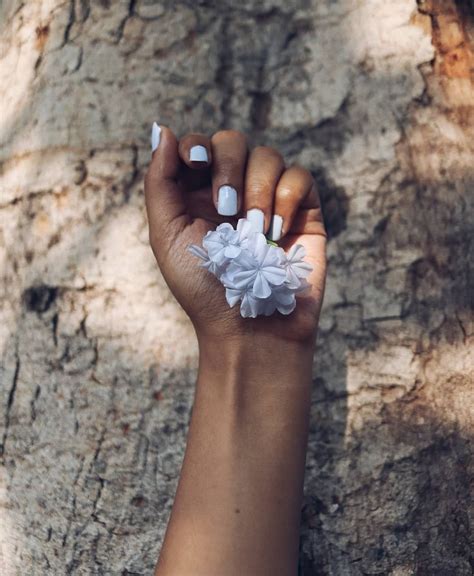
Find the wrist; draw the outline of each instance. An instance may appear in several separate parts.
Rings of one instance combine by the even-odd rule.
[[[207,368],[219,371],[225,371],[241,369],[265,372],[269,369],[271,373],[277,367],[284,372],[290,371],[296,365],[301,366],[311,366],[314,350],[314,339],[299,341],[285,340],[280,337],[269,334],[262,335],[261,333],[217,338],[204,335],[197,333],[199,347],[200,369]]]
[[[308,404],[312,382],[313,342],[287,341],[267,335],[263,336],[248,336],[217,341],[209,338],[199,338],[199,376],[197,386],[197,395],[202,399],[206,398],[205,402],[218,403],[227,410],[239,409],[248,402],[259,404],[282,402],[281,406],[274,409],[278,411],[284,410],[291,404]]]

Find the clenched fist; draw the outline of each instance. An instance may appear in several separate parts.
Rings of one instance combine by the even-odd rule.
[[[284,340],[310,340],[315,336],[324,290],[326,263],[325,251],[326,236],[317,188],[310,171],[296,164],[287,166],[281,154],[275,148],[259,146],[249,151],[245,135],[239,131],[229,130],[218,131],[210,138],[201,134],[189,134],[178,140],[169,127],[154,125],[152,135],[152,159],[145,178],[145,189],[151,246],[163,275],[173,294],[191,319],[199,337],[210,337],[214,339],[240,337],[248,333],[254,335],[271,335]],[[230,308],[226,301],[224,288],[214,276],[198,265],[198,261],[186,249],[191,244],[201,244],[205,234],[223,222],[230,222],[234,227],[241,216],[249,219],[256,228],[287,251],[297,242],[306,248],[306,259],[314,268],[308,279],[312,288],[297,297],[296,309],[288,317],[276,312],[271,317],[244,318],[240,316],[238,306]]]

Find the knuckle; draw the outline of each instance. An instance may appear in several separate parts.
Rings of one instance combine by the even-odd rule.
[[[266,193],[267,189],[262,186],[257,186],[252,188],[251,194],[247,194],[246,199],[246,204],[250,206],[251,203],[255,207],[262,209],[263,211],[270,212],[273,204],[273,196]]]
[[[217,144],[224,140],[235,140],[246,141],[246,136],[240,131],[232,129],[227,129],[225,130],[221,130],[214,133],[211,139],[213,144]]]
[[[278,189],[277,193],[278,199],[279,201],[288,202],[296,201],[298,200],[298,196],[295,190],[290,187],[286,186]]]
[[[256,174],[247,179],[246,184],[247,189],[250,196],[264,197],[266,202],[270,204],[273,200],[274,188],[274,183],[271,178],[269,178],[267,174]]]
[[[219,158],[219,159],[214,165],[215,174],[220,175],[224,177],[230,176],[234,176],[238,168],[238,164],[236,160],[230,156],[226,155]]]
[[[272,147],[260,145],[253,150],[257,157],[262,158],[262,157],[267,160],[273,160],[280,164],[284,164],[284,160],[282,154],[276,149]]]

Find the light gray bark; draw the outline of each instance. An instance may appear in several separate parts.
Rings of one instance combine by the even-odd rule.
[[[302,526],[301,571],[302,575],[469,575],[473,569],[472,501],[473,375],[472,345],[473,157],[472,11],[468,0],[403,0],[207,1],[5,0],[0,3],[0,179],[1,345],[0,440],[3,447],[0,486],[0,572],[6,576],[51,574],[104,575],[151,574],[165,528],[181,463],[197,365],[197,348],[190,323],[171,296],[153,261],[147,238],[142,179],[149,156],[149,133],[153,119],[181,134],[234,127],[248,133],[252,144],[276,145],[288,159],[309,166],[318,180],[330,234],[328,284],[314,366],[314,392]]]

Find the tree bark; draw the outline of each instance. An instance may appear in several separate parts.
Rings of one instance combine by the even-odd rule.
[[[314,366],[314,387],[302,525],[300,575],[472,575],[473,566],[472,446],[474,433],[472,287],[474,157],[473,80],[474,11],[470,0],[370,0],[173,2],[138,0],[4,0],[0,5],[0,274],[0,343],[2,358],[0,393],[0,572],[6,576],[55,574],[100,575],[151,574],[163,536],[181,464],[197,366],[197,348],[191,325],[168,291],[149,249],[143,197],[143,174],[150,157],[149,136],[153,120],[172,127],[178,135],[235,127],[249,134],[251,144],[277,145],[287,160],[309,166],[318,182],[329,232],[329,277]]]

